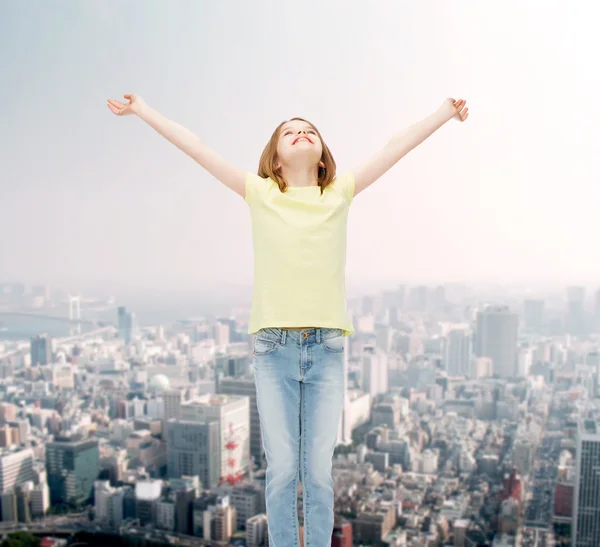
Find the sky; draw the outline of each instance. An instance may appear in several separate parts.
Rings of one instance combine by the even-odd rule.
[[[0,280],[77,287],[193,289],[253,284],[253,252],[248,204],[137,117],[116,117],[106,106],[107,97],[122,100],[125,93],[137,93],[153,108],[192,131],[223,156],[245,170],[256,172],[261,153],[277,123],[298,115],[315,123],[334,155],[340,172],[358,167],[398,132],[435,112],[447,97],[466,99],[470,115],[466,122],[449,121],[352,202],[348,224],[347,281],[350,287],[362,284],[463,282],[600,284],[600,139],[600,73],[594,52],[600,50],[600,36],[596,27],[600,9],[590,2],[379,1],[335,0],[294,2],[142,1],[7,1],[0,3],[0,223]]]

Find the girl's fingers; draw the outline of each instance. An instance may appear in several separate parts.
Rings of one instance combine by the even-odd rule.
[[[122,109],[114,106],[113,104],[107,104],[108,107],[114,114],[119,115],[120,115]]]

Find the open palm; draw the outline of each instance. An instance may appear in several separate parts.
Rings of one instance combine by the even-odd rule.
[[[130,101],[126,104],[118,100],[112,99],[108,99],[107,107],[115,114],[120,116],[124,116],[134,114],[138,114],[140,109],[144,103],[143,99],[137,95],[133,94],[125,94],[124,97]]]

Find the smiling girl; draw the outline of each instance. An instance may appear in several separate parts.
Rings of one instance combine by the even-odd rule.
[[[270,547],[299,546],[297,503],[298,478],[303,484],[304,544],[308,547],[330,547],[334,521],[334,494],[331,467],[345,395],[345,340],[354,330],[346,305],[345,273],[347,220],[349,208],[355,196],[377,180],[404,156],[452,118],[463,122],[469,116],[464,100],[446,99],[434,113],[393,137],[380,151],[359,168],[337,175],[333,156],[316,127],[302,118],[293,118],[280,124],[273,133],[261,156],[257,175],[246,172],[230,164],[207,146],[192,132],[168,119],[147,105],[138,95],[125,94],[128,104],[109,99],[108,108],[119,116],[135,114],[245,200],[251,213],[254,254],[254,289],[248,333],[254,335],[252,358],[257,402],[266,461],[266,503]]]

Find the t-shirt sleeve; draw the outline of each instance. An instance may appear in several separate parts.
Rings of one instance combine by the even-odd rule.
[[[338,176],[334,179],[333,183],[338,192],[340,192],[350,205],[352,201],[354,196],[355,186],[355,181],[354,172],[348,171]]]
[[[247,204],[252,204],[261,193],[264,189],[266,185],[266,180],[259,176],[252,173],[248,172],[246,173],[245,192],[245,196],[244,198]]]

